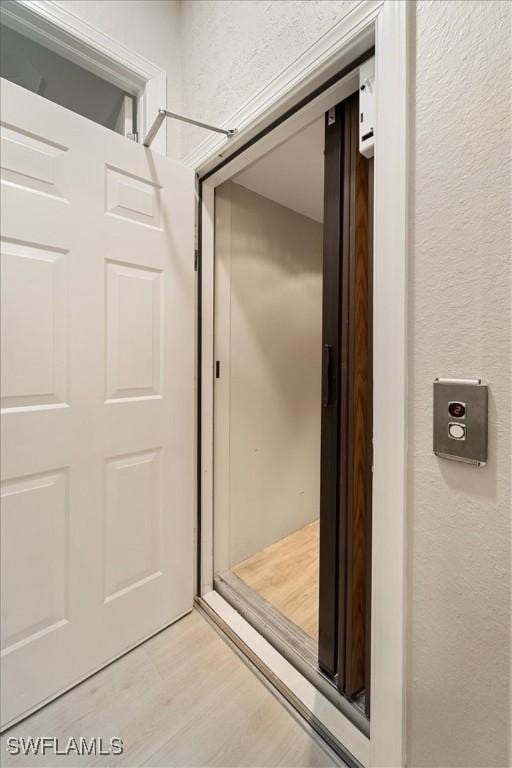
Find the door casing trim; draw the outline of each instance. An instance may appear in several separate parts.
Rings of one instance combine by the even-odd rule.
[[[337,26],[337,41],[331,43],[316,60],[310,48],[300,59],[256,95],[251,115],[245,122],[235,114],[251,112],[247,105],[228,119],[241,129],[229,146],[229,156],[316,87],[357,54],[357,44],[374,36],[376,52],[376,119],[373,306],[374,452],[372,544],[372,605],[371,726],[368,752],[353,755],[365,766],[405,766],[405,749],[406,529],[407,439],[407,265],[409,238],[408,216],[409,134],[409,110],[411,66],[410,42],[411,10],[409,4],[397,0],[360,2]],[[215,187],[285,139],[310,119],[313,107],[322,108],[322,96],[318,97],[291,120],[284,122],[215,173],[221,151],[226,152],[225,142],[211,137],[189,156],[199,177],[209,175],[201,185],[201,252],[199,260],[201,299],[199,306],[200,421],[199,466],[200,495],[199,592],[203,597],[213,588],[213,396],[214,374],[213,319]],[[334,105],[335,85],[323,97],[330,95]]]
[[[167,108],[167,78],[166,71],[56,2],[48,2],[44,0],[19,0],[8,5],[2,3],[1,14],[2,22],[47,48],[72,61],[87,70],[125,90],[137,98],[139,123],[138,127],[139,141],[152,123],[160,108]],[[152,149],[162,155],[167,155],[166,131],[161,131],[152,144]]]

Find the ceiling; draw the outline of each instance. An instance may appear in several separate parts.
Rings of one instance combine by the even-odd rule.
[[[264,156],[233,178],[233,181],[257,193],[319,222],[323,222],[324,146],[324,118],[321,117]]]

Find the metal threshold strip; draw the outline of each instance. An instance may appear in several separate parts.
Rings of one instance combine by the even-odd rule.
[[[244,657],[249,666],[254,668],[257,674],[261,675],[285,702],[300,715],[303,719],[320,737],[331,751],[342,761],[340,765],[344,768],[364,768],[343,746],[330,732],[317,717],[315,717],[295,695],[243,641],[203,598],[196,596],[195,603],[198,609],[217,629],[226,639],[228,643]]]
[[[143,146],[149,148],[156,136],[160,128],[166,117],[173,119],[203,128],[213,132],[224,134],[228,139],[233,137],[237,133],[237,129],[225,129],[175,113],[169,111],[161,107],[153,123],[149,129],[143,141]]]
[[[228,571],[217,576],[214,581],[215,590],[260,634],[326,698],[369,739],[370,723],[362,707],[359,702],[345,698],[318,667],[316,644],[301,629],[296,626],[234,574]]]

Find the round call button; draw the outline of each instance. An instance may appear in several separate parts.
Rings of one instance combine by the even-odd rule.
[[[463,418],[466,413],[466,408],[464,403],[455,401],[449,403],[448,408],[449,413],[451,417],[458,418]]]

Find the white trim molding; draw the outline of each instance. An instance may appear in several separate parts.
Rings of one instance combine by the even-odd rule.
[[[371,741],[371,766],[405,766],[406,623],[407,375],[407,290],[409,230],[409,195],[410,29],[410,4],[399,0],[386,0],[376,22],[376,133],[374,179],[374,245],[373,264],[374,278],[373,371],[374,455],[372,533]]]
[[[100,77],[123,89],[138,99],[139,141],[155,118],[159,108],[167,108],[167,77],[165,71],[139,54],[92,25],[64,7],[58,2],[49,2],[42,0],[10,0],[1,2],[1,22]],[[166,132],[162,131],[152,144],[152,149],[166,155]]]
[[[209,135],[183,159],[185,163],[192,166],[202,176],[218,163],[219,156],[226,152],[226,156],[251,139],[255,134],[264,129],[277,117],[336,74],[359,55],[365,53],[374,43],[374,21],[383,4],[383,0],[363,0],[300,55],[267,83],[223,122],[221,127],[237,128],[237,136],[228,140]]]
[[[409,128],[409,79],[411,70],[409,46],[410,4],[398,0],[360,2],[348,15],[225,122],[240,129],[238,135],[228,143],[210,136],[186,159],[205,180],[202,186],[202,469],[201,544],[202,564],[201,595],[212,590],[214,568],[213,559],[214,377],[214,200],[216,187],[308,123],[318,108],[323,110],[345,97],[342,88],[350,87],[349,76],[327,90],[229,162],[230,155],[357,58],[375,43],[377,104],[376,117],[374,248],[374,463],[373,488],[371,710],[369,750],[354,748],[366,768],[399,768],[406,764],[405,744],[406,532],[407,432],[407,300]],[[240,621],[209,594],[209,605],[224,612],[224,620],[241,632]],[[338,726],[350,734],[353,727],[340,711]],[[227,163],[215,171],[223,152]]]

